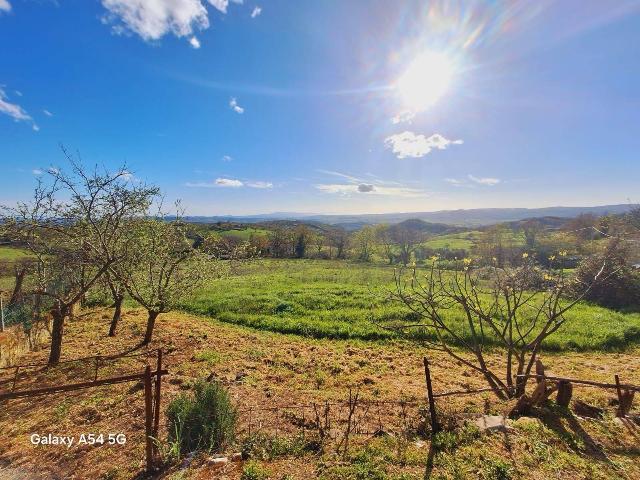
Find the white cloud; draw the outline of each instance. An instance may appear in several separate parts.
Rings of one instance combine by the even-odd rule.
[[[190,37],[189,42],[193,48],[199,48],[199,40],[193,36],[195,31],[209,29],[209,13],[202,0],[102,0],[102,5],[108,12],[102,19],[103,23],[112,25],[113,32],[117,34],[134,33],[146,41],[158,40],[167,34],[172,34],[178,37]],[[208,0],[208,4],[223,13],[227,12],[229,0]],[[242,3],[235,0],[233,3]]]
[[[470,174],[468,174],[466,179],[446,178],[443,180],[455,187],[461,187],[472,188],[476,185],[482,185],[492,187],[502,182],[500,179],[491,177],[476,177]]]
[[[215,180],[215,184],[220,187],[232,187],[234,188],[241,187],[244,185],[242,181],[236,179],[222,178],[218,178]]]
[[[386,138],[384,143],[386,147],[391,149],[399,159],[410,157],[415,158],[420,158],[428,154],[435,149],[444,150],[451,145],[458,145],[464,142],[461,140],[449,140],[439,134],[434,134],[429,137],[408,131],[390,136]]]
[[[273,183],[264,181],[244,181],[237,179],[222,177],[218,177],[214,182],[189,182],[185,184],[187,187],[202,188],[238,188],[245,187],[259,189],[269,189],[273,188]]]
[[[46,109],[44,109],[43,112],[46,116],[51,117],[54,115],[49,111]]]
[[[273,183],[269,182],[260,181],[256,181],[254,182],[247,182],[246,185],[247,186],[251,188],[264,189],[269,189],[273,188]]]
[[[13,121],[19,122],[23,121],[31,124],[34,131],[38,131],[40,129],[36,124],[33,119],[20,105],[16,104],[10,102],[4,90],[0,87],[0,112],[9,116],[15,120]]]
[[[21,91],[16,90],[14,91],[17,96],[22,97],[23,95]]]
[[[208,0],[208,3],[223,13],[227,14],[227,9],[229,1],[227,0]]]
[[[475,183],[476,183],[488,186],[494,186],[500,183],[502,181],[501,180],[497,178],[487,177],[476,177],[470,174],[469,173],[468,178]]]
[[[230,162],[234,159],[232,157],[228,155],[225,155],[222,157],[222,161],[226,162]]]
[[[12,8],[10,2],[9,4],[8,0],[0,0],[0,12],[10,12]]]
[[[236,98],[232,97],[229,102],[229,105],[232,110],[239,114],[243,114],[244,112],[244,108],[239,105]]]
[[[255,6],[251,14],[251,18],[255,18],[261,14],[262,12],[262,8],[259,6]]]
[[[321,173],[345,179],[348,183],[326,183],[316,184],[315,188],[324,193],[332,194],[336,194],[348,197],[355,195],[373,195],[415,198],[428,196],[428,192],[422,189],[409,187],[396,182],[386,181],[378,179],[366,181],[353,176],[334,171],[318,170]]]
[[[408,111],[402,111],[390,119],[393,124],[397,124],[406,122],[411,123],[411,121],[415,116],[416,115],[414,111],[406,110]]]
[[[467,185],[467,183],[463,180],[452,178],[445,178],[444,180],[448,183],[456,187],[462,187]]]
[[[39,169],[33,169],[32,172],[33,175],[42,175],[44,173],[43,170]]]

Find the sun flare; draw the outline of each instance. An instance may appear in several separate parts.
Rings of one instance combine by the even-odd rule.
[[[409,66],[396,83],[396,88],[405,107],[413,111],[421,111],[428,108],[438,101],[450,86],[453,74],[453,68],[451,60],[445,54],[434,52],[426,52],[417,57]]]

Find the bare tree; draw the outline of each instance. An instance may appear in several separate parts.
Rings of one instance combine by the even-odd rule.
[[[431,265],[426,271],[413,268],[408,281],[402,272],[396,274],[396,290],[392,295],[414,313],[415,321],[399,321],[384,326],[405,333],[414,328],[426,329],[434,335],[435,340],[429,342],[434,349],[442,350],[468,367],[482,374],[491,388],[499,398],[505,399],[523,395],[527,381],[525,376],[530,374],[544,341],[564,325],[567,320],[565,314],[583,298],[602,273],[601,268],[588,285],[584,285],[580,293],[569,298],[573,283],[562,270],[542,271],[528,258],[517,268],[488,267],[490,280],[483,280],[466,258],[458,271],[445,271],[434,257]],[[485,355],[489,346],[498,346],[503,355],[503,371],[489,365]]]
[[[380,248],[382,254],[388,261],[390,265],[393,263],[394,257],[394,244],[389,226],[384,224],[380,224],[375,226],[375,238]]]
[[[114,172],[86,169],[63,149],[71,167],[69,174],[58,168],[49,168],[46,180],[39,180],[32,201],[28,203],[19,203],[15,208],[6,208],[6,215],[3,222],[12,239],[18,242],[28,250],[38,263],[36,287],[31,293],[49,298],[49,308],[53,321],[49,364],[60,362],[65,320],[72,312],[74,307],[86,293],[119,259],[126,247],[124,236],[128,221],[146,210],[158,192],[157,188],[130,181],[131,175],[124,167]]]
[[[395,225],[390,228],[391,237],[393,241],[397,246],[399,253],[399,258],[403,265],[407,265],[411,260],[413,254],[416,248],[423,239],[423,237],[420,232],[402,225]]]
[[[145,336],[141,344],[145,345],[151,342],[157,317],[173,309],[178,301],[186,298],[193,294],[211,274],[217,263],[213,258],[193,248],[186,236],[184,225],[179,221],[169,222],[159,218],[146,218],[137,220],[130,225],[129,234],[136,247],[131,262],[113,264],[113,269],[125,286],[130,296],[147,310],[148,314]]]

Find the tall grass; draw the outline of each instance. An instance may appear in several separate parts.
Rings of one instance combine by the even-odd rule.
[[[217,319],[221,321],[260,329],[319,338],[381,340],[395,338],[394,333],[380,328],[378,324],[410,317],[411,313],[402,305],[388,299],[386,294],[393,289],[393,267],[340,261],[306,260],[286,260],[264,259],[245,265],[237,276],[212,282],[195,298],[181,305],[183,310]],[[640,313],[621,313],[588,304],[582,302],[567,314],[568,321],[545,345],[546,350],[560,350],[564,349],[583,350],[619,349],[640,343]],[[461,311],[451,310],[447,314],[459,319],[458,334],[465,336],[464,316]],[[415,330],[412,334],[415,338],[432,338],[432,332]]]

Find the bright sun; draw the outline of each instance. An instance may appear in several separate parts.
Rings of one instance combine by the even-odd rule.
[[[414,111],[420,111],[429,108],[445,93],[451,82],[453,72],[452,63],[446,55],[434,52],[426,52],[417,57],[398,80],[396,86],[398,92],[405,106]]]

